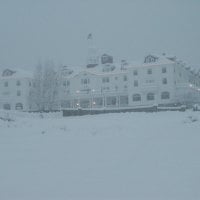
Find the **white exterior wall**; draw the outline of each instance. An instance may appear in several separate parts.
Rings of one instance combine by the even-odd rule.
[[[176,74],[174,70],[176,66],[174,63],[166,64],[158,64],[154,63],[152,64],[144,64],[140,66],[129,67],[125,70],[118,71],[114,72],[110,72],[92,73],[88,70],[85,70],[74,76],[72,76],[67,80],[70,80],[70,93],[64,96],[63,94],[63,99],[69,99],[73,101],[73,103],[76,98],[76,104],[80,104],[80,99],[89,99],[91,108],[92,104],[94,98],[98,97],[102,97],[106,105],[106,98],[109,97],[117,97],[117,103],[112,107],[119,107],[119,102],[120,96],[128,96],[128,103],[127,107],[145,106],[170,104],[177,103],[177,91]],[[167,99],[162,99],[161,96],[162,92],[169,92],[171,98]],[[133,94],[141,94],[141,101],[133,101]],[[147,94],[152,92],[155,96],[155,100],[147,100]],[[82,84],[81,81],[83,79],[88,79],[90,83],[86,84]],[[102,80],[105,76],[109,78],[109,82],[103,83]],[[134,80],[138,80],[138,87],[134,87]],[[163,78],[167,78],[167,84],[163,84]],[[148,68],[152,70],[152,74],[148,74],[147,72]],[[166,69],[166,73],[162,73],[162,69],[164,66]],[[138,70],[138,75],[133,74],[134,70]],[[124,81],[124,76],[127,76],[127,81]],[[88,92],[83,92],[84,89],[88,89]],[[77,107],[75,104],[71,107]],[[110,107],[111,106],[102,105],[106,107]]]
[[[174,96],[174,83],[173,70],[173,66],[171,65],[148,65],[150,64],[139,67],[130,69],[129,76],[129,96],[130,104],[131,106],[140,105],[167,104],[173,102]],[[170,93],[170,99],[165,100],[161,99],[161,93],[163,92],[166,91]],[[141,96],[141,101],[139,102],[133,102],[132,99],[132,95],[134,94],[140,94]],[[151,93],[155,94],[155,99],[153,100],[147,100],[147,93]],[[167,84],[164,85],[162,82],[163,77],[167,79]],[[138,74],[137,76],[133,75],[133,71],[136,69],[138,70]],[[138,87],[134,87],[134,80],[138,80]],[[166,73],[162,73],[162,67],[166,67]],[[152,74],[147,73],[148,69],[152,69]]]
[[[0,79],[0,109],[4,109],[4,105],[7,104],[9,104],[11,109],[14,110],[16,110],[16,104],[21,103],[23,106],[23,111],[28,111],[29,109],[28,100],[30,88],[29,84],[31,81],[31,79],[27,78],[18,78],[6,77]],[[4,86],[5,82],[9,83],[7,87]],[[18,81],[20,81],[20,85],[18,87],[17,82]],[[17,95],[18,91],[21,93],[20,96]]]
[[[72,70],[65,68],[65,73],[61,74],[59,81],[59,98],[61,109],[78,108],[91,108],[89,109],[97,108],[101,109],[125,107],[130,108],[158,105],[187,104],[198,102],[200,102],[200,75],[193,72],[185,67],[183,64],[176,61],[170,61],[165,59],[166,62],[154,62],[135,65],[128,65],[121,69],[119,64],[114,70],[107,71],[103,70],[110,65],[99,65],[92,69],[84,69],[78,73],[72,73]],[[0,77],[0,109],[3,109],[5,104],[10,104],[11,109],[15,110],[17,102],[23,104],[23,111],[29,111],[29,98],[31,86],[29,84],[32,80],[31,76],[23,77],[25,76],[15,76],[16,74],[10,76]],[[141,97],[141,100],[137,101],[133,101],[133,95],[138,93]],[[170,96],[166,99],[161,98],[163,92],[168,92]],[[152,100],[147,99],[148,92],[154,94],[154,99]],[[138,87],[134,86],[134,81],[138,81]],[[163,84],[163,80],[165,77],[167,81],[167,84]],[[152,74],[147,73],[148,69],[152,69]],[[162,68],[166,68],[166,73],[162,73]],[[21,91],[21,95],[17,97],[17,91]],[[21,84],[19,86],[15,83],[19,80]],[[8,88],[3,84],[8,81]],[[137,70],[138,74],[134,75],[134,70]],[[110,81],[102,81],[107,78]],[[82,81],[86,80],[85,85]],[[109,66],[113,67],[114,63]],[[126,75],[127,79],[123,79]]]

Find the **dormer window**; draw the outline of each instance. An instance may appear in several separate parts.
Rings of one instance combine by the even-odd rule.
[[[158,57],[150,55],[149,55],[145,57],[144,63],[152,63],[157,61],[158,59]]]
[[[102,70],[104,72],[109,72],[114,70],[115,68],[115,66],[114,65],[110,65],[108,64],[104,66]]]
[[[109,63],[113,63],[113,57],[109,55],[105,54],[103,54],[101,58],[101,63],[104,64]]]
[[[69,67],[67,66],[63,66],[62,70],[62,74],[63,76],[67,76],[73,73],[73,70],[69,69]]]
[[[16,73],[16,71],[12,71],[12,70],[7,69],[3,71],[2,76],[4,77],[14,75],[12,74]]]

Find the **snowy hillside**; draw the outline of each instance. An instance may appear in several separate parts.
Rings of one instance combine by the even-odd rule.
[[[62,118],[60,114],[54,115],[47,115],[10,113],[9,115],[5,113],[0,112],[0,199],[3,200],[71,200],[87,199],[91,200],[98,199],[108,200],[121,199],[153,200],[162,199],[178,200],[189,199],[200,199],[200,147],[199,143],[200,139],[200,112],[186,111],[188,112],[133,113],[110,114],[91,116],[74,117]],[[11,119],[9,122],[5,119]]]

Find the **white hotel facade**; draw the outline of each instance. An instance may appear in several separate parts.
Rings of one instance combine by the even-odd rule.
[[[144,61],[138,64],[127,63],[124,59],[121,63],[115,64],[111,56],[105,54],[99,57],[93,48],[88,58],[88,63],[86,67],[78,72],[68,67],[64,67],[58,72],[59,76],[59,89],[58,93],[59,106],[54,110],[63,110],[67,111],[76,110],[116,110],[127,110],[145,108],[156,106],[161,107],[169,107],[181,105],[191,105],[200,102],[200,74],[192,70],[183,63],[177,60],[176,57],[170,57],[165,55],[159,56],[149,55],[144,58]],[[29,111],[34,111],[29,103],[30,97],[30,91],[32,86],[33,79],[31,74],[20,71],[15,71],[7,69],[2,71],[0,79],[0,109],[7,109]]]
[[[176,57],[169,57],[165,55],[159,56],[149,55],[145,57],[144,62],[140,64],[129,64],[123,61],[119,64],[114,64],[111,56],[104,54],[101,58],[100,64],[95,64],[95,59],[93,59],[94,63],[91,62],[85,69],[80,72],[75,74],[68,68],[63,68],[63,83],[61,87],[61,105],[62,109],[90,109],[94,110],[103,109],[109,110],[110,109],[131,109],[146,108],[154,106],[166,107],[167,106],[189,105],[200,101],[200,74],[196,73],[188,68],[181,62],[177,61]]]

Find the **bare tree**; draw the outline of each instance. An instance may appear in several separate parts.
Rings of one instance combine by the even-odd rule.
[[[59,103],[58,88],[59,90],[58,83],[57,72],[55,71],[55,67],[52,61],[48,61],[43,64],[39,63],[36,67],[34,75],[32,87],[30,93],[30,99],[29,101],[31,109],[37,111],[49,111],[58,110],[59,108]]]

